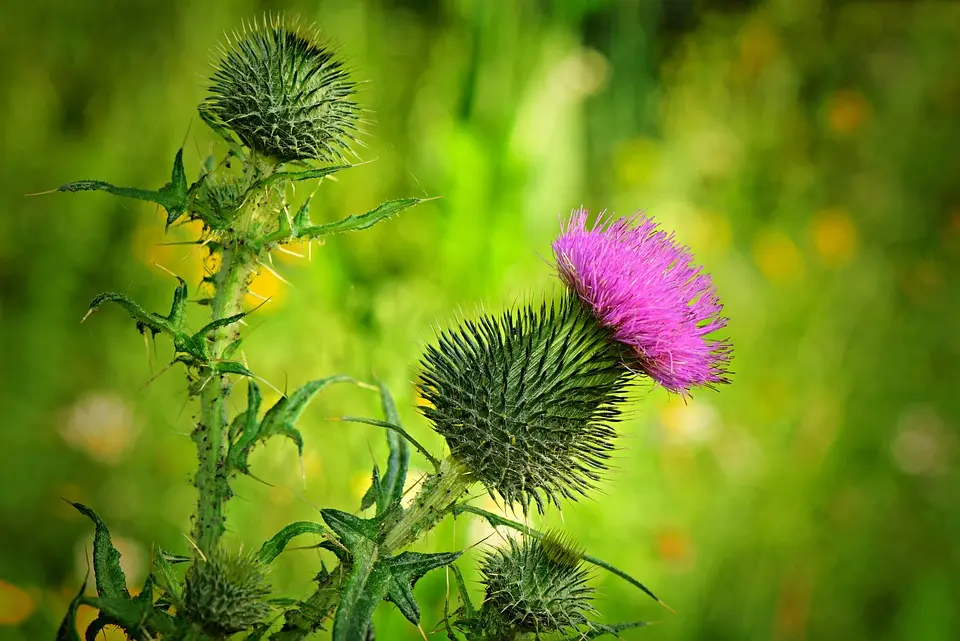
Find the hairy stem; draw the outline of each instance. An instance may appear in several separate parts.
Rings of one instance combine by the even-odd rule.
[[[473,480],[468,471],[451,457],[443,460],[438,471],[427,477],[410,507],[404,510],[395,523],[389,525],[382,546],[391,554],[419,539],[422,534],[436,526],[456,500],[466,492]]]
[[[194,523],[193,539],[204,553],[214,549],[224,531],[224,506],[232,495],[227,478],[228,422],[224,404],[231,391],[232,383],[229,375],[210,373],[209,378],[201,381],[199,421],[192,435],[197,447],[198,465],[195,482],[199,494]],[[256,265],[256,257],[234,247],[223,249],[221,266],[214,278],[216,292],[212,305],[212,320],[219,320],[241,312],[248,279]],[[210,359],[214,362],[221,360],[228,345],[239,338],[238,327],[234,325],[216,330],[208,337]]]
[[[417,540],[438,524],[454,504],[467,490],[473,481],[468,471],[451,457],[443,460],[438,471],[427,478],[412,504],[393,521],[385,526],[385,536],[381,545],[384,555],[391,555]],[[318,589],[305,601],[301,602],[299,608],[286,613],[284,626],[270,637],[271,641],[301,641],[322,628],[323,624],[335,611],[339,598],[339,588],[343,576],[349,573],[349,569],[342,566],[318,578]]]

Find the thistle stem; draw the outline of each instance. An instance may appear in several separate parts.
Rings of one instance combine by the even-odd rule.
[[[224,531],[224,507],[232,495],[228,481],[227,455],[228,451],[228,423],[224,404],[231,391],[232,383],[229,375],[210,372],[208,380],[201,380],[199,421],[192,435],[197,447],[198,463],[195,484],[199,494],[194,522],[193,538],[203,553],[214,550]],[[241,312],[248,279],[255,267],[255,257],[234,248],[224,248],[220,270],[214,275],[215,296],[212,303],[212,320],[219,320]],[[238,327],[234,325],[215,330],[209,337],[209,352],[212,363],[221,360],[228,345],[239,338]]]
[[[473,480],[466,468],[449,456],[442,461],[438,471],[428,477],[411,505],[392,523],[385,526],[386,533],[381,546],[383,556],[394,554],[404,547],[414,542],[438,524],[457,500],[467,491]],[[323,623],[335,610],[339,599],[338,586],[345,572],[335,569],[319,580],[318,588],[298,609],[287,611],[285,626],[270,637],[271,641],[300,641],[320,629]]]
[[[464,494],[472,483],[473,479],[468,470],[450,456],[442,461],[439,469],[435,474],[428,476],[410,507],[404,510],[397,521],[388,527],[382,546],[389,553],[394,553],[417,540],[425,532],[436,526],[456,500]]]

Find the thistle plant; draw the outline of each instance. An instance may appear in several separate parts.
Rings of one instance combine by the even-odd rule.
[[[251,474],[249,454],[274,435],[291,439],[302,453],[305,443],[295,424],[310,400],[333,383],[359,383],[353,375],[329,375],[307,382],[265,409],[258,379],[240,354],[245,297],[252,279],[285,243],[317,241],[338,233],[363,230],[421,202],[417,197],[387,201],[370,211],[320,223],[312,222],[311,201],[292,207],[292,185],[346,171],[360,134],[355,85],[335,54],[310,32],[277,20],[246,28],[225,42],[199,113],[224,142],[223,153],[206,161],[196,181],[188,184],[181,150],[176,153],[171,180],[157,191],[120,187],[94,179],[64,184],[59,192],[98,190],[160,204],[168,226],[189,219],[202,223],[201,245],[218,268],[204,278],[194,302],[207,306],[210,320],[196,332],[187,328],[190,284],[178,276],[169,313],[151,312],[121,293],[104,293],[93,299],[87,315],[112,302],[130,314],[139,333],[169,337],[199,411],[192,435],[197,450],[196,505],[183,550],[157,550],[146,582],[133,597],[106,524],[90,507],[72,504],[95,524],[93,555],[97,596],[76,595],[57,635],[60,641],[79,640],[74,616],[81,603],[97,608],[100,614],[84,633],[90,641],[106,626],[120,627],[131,639],[295,641],[330,627],[334,641],[373,639],[372,616],[381,602],[390,602],[416,627],[422,615],[412,589],[423,575],[443,567],[455,576],[460,605],[441,624],[450,639],[501,641],[528,638],[594,638],[643,625],[642,621],[609,625],[595,621],[588,565],[612,572],[659,601],[649,589],[626,573],[582,551],[561,533],[546,533],[472,505],[467,492],[477,484],[509,510],[542,513],[589,494],[604,476],[632,385],[644,379],[685,397],[696,388],[726,383],[731,345],[711,336],[727,323],[710,277],[694,264],[692,256],[650,218],[602,219],[589,226],[586,210],[574,211],[553,246],[562,294],[543,296],[515,309],[464,320],[458,327],[443,330],[421,356],[418,380],[422,415],[447,444],[447,451],[433,454],[406,432],[389,389],[378,383],[383,417],[346,419],[383,428],[390,451],[383,471],[375,465],[359,510],[320,509],[316,520],[292,523],[248,553],[223,540],[234,478]],[[517,530],[523,538],[486,551],[480,566],[486,598],[475,607],[456,563],[464,551],[424,553],[407,549],[448,516],[485,519],[496,528]],[[314,534],[339,566],[317,566],[313,593],[289,598],[272,592],[269,570],[295,537]],[[401,503],[413,449],[431,466],[412,498]],[[241,381],[246,383],[246,408],[231,417],[227,400]]]

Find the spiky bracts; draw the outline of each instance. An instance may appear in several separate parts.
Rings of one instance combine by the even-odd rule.
[[[507,546],[491,551],[483,560],[480,567],[482,582],[486,585],[485,599],[477,622],[483,627],[485,638],[515,638],[519,635],[571,631],[588,623],[586,616],[594,611],[590,603],[593,590],[586,584],[589,574],[581,562],[581,552],[558,534],[550,532],[542,540],[526,536],[520,543],[510,538]]]
[[[184,614],[189,620],[214,637],[220,638],[251,628],[265,618],[269,611],[267,600],[271,588],[266,582],[265,568],[249,554],[219,549],[207,558],[198,558],[186,575],[184,598]]]
[[[692,388],[728,382],[727,369],[732,347],[728,341],[709,338],[710,334],[725,327],[728,320],[721,315],[722,306],[709,275],[702,271],[687,248],[677,244],[672,234],[662,231],[652,219],[642,215],[616,220],[600,220],[593,227],[587,228],[587,210],[581,209],[573,212],[553,246],[559,274],[564,283],[586,303],[603,326],[611,329],[614,339],[631,348],[630,358],[624,363],[629,367],[637,367],[669,391],[687,395]]]
[[[356,138],[359,108],[352,99],[356,86],[350,79],[344,66],[327,47],[312,42],[310,38],[276,20],[271,22],[265,20],[263,26],[254,26],[227,43],[210,82],[209,96],[203,106],[237,135],[244,144],[261,154],[282,161],[315,159],[326,161],[342,158]]]
[[[427,404],[421,408],[437,432],[445,437],[453,458],[469,470],[473,477],[509,503],[519,502],[525,513],[532,502],[542,513],[545,503],[557,503],[561,497],[576,498],[597,481],[613,446],[615,432],[611,424],[618,419],[629,372],[621,366],[622,349],[575,296],[566,296],[559,302],[464,322],[459,328],[442,332],[436,345],[428,347],[423,358],[419,386]]]

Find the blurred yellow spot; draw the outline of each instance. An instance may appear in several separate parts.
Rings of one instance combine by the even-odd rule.
[[[289,488],[278,485],[276,485],[269,489],[270,504],[277,507],[288,506],[294,501],[294,495]],[[297,472],[297,476],[299,476],[299,472]]]
[[[89,626],[98,617],[98,610],[89,606],[84,605],[79,608],[76,619],[77,629],[81,637]],[[127,636],[123,631],[113,626],[107,626],[96,638],[97,641],[127,641]]]
[[[861,93],[850,90],[836,92],[831,99],[828,109],[828,123],[831,130],[840,134],[849,134],[857,130],[865,123],[869,116],[870,105]]]
[[[684,532],[677,530],[664,530],[657,534],[656,538],[658,553],[661,559],[675,562],[687,560],[691,554],[691,544],[689,538]]]
[[[308,479],[320,477],[323,469],[322,459],[314,452],[308,451],[303,454],[303,471]]]
[[[696,215],[693,230],[696,237],[691,241],[697,251],[712,251],[718,253],[724,253],[729,250],[732,240],[732,232],[727,218],[711,211],[699,211]]]
[[[351,481],[350,485],[352,494],[358,499],[362,498],[370,487],[371,483],[371,478],[369,474],[363,473],[356,473],[351,477]]]
[[[773,284],[781,285],[795,282],[800,280],[804,277],[805,267],[803,257],[796,245],[787,235],[778,230],[769,229],[758,233],[753,245],[753,255],[755,261],[765,278]]]
[[[159,234],[156,224],[144,224],[137,229],[133,242],[133,252],[148,265],[159,264],[180,276],[190,283],[198,282],[202,276],[202,260],[198,252],[197,245],[171,245],[162,243],[197,240],[202,234],[202,224],[198,221],[192,221],[176,227],[176,231],[167,236]]]
[[[660,152],[658,145],[652,140],[648,138],[636,138],[626,142],[620,146],[616,153],[615,165],[619,184],[624,187],[634,187],[649,184],[659,166]]]
[[[245,297],[247,305],[252,306],[257,306],[264,302],[265,298],[271,301],[261,308],[260,312],[275,310],[284,297],[285,288],[288,286],[280,280],[275,274],[265,268],[261,268],[250,284],[249,289],[249,294]]]
[[[822,211],[814,216],[812,223],[812,234],[815,247],[825,262],[833,266],[838,266],[848,262],[852,259],[856,252],[858,244],[858,232],[851,217],[845,210],[833,208]]]
[[[32,597],[24,590],[14,585],[0,579],[0,625],[16,625],[27,619],[35,609],[36,605]]]
[[[775,58],[780,49],[779,41],[776,34],[765,20],[758,18],[754,18],[743,27],[739,35],[740,68],[746,74],[751,76],[760,73],[770,60]]]

